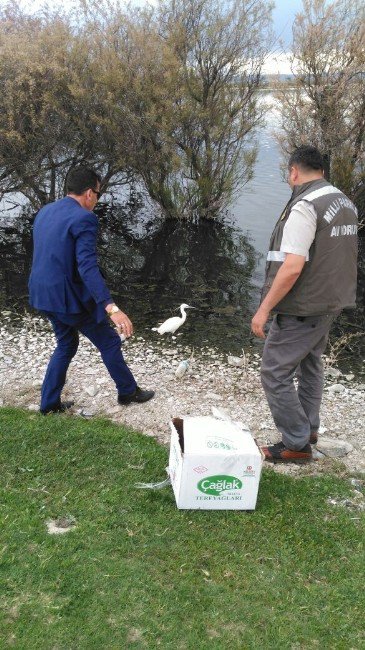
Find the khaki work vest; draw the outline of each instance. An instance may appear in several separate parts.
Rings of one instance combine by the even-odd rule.
[[[295,187],[291,198],[275,227],[270,240],[270,248],[267,258],[265,282],[262,293],[262,300],[266,296],[279,269],[285,258],[285,254],[280,251],[284,227],[292,209],[297,202],[304,200],[312,204],[317,215],[316,235],[309,251],[309,255],[301,274],[288,294],[273,308],[274,312],[298,316],[319,315],[338,312],[345,308],[356,307],[357,253],[358,249],[357,234],[357,210],[353,203],[339,190],[323,179],[320,179]]]

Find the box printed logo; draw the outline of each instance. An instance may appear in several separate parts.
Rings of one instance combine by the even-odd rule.
[[[243,476],[249,477],[248,476],[254,477],[256,474],[256,473],[252,466],[247,466],[245,470],[243,472]]]
[[[194,468],[194,471],[199,474],[201,474],[207,471],[208,468],[204,466],[201,465]]]
[[[237,450],[237,447],[230,440],[222,438],[216,437],[212,438],[207,441],[207,447],[211,449],[233,451]]]
[[[225,475],[216,475],[202,479],[197,485],[198,489],[205,494],[216,496],[220,496],[223,492],[227,491],[238,490],[242,489],[242,481],[236,477]]]

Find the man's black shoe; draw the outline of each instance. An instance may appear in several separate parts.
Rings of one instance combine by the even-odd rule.
[[[59,405],[48,409],[43,410],[39,410],[41,414],[46,415],[50,413],[63,413],[74,405],[74,401],[64,401],[66,402],[61,402]]]
[[[138,385],[136,389],[133,394],[123,396],[123,395],[118,396],[118,403],[122,405],[127,405],[133,402],[140,403],[148,402],[147,401],[154,397],[155,392],[151,390],[142,390]]]

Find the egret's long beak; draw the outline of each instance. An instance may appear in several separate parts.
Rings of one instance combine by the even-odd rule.
[[[189,305],[185,308],[199,309],[194,307],[195,306],[189,306]]]

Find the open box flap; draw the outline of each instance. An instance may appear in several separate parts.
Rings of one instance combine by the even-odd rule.
[[[193,417],[186,417],[183,419],[184,455],[205,454],[225,454],[229,455],[239,453],[260,455],[258,448],[250,432],[243,430],[232,422],[222,421],[210,416],[197,416]]]

